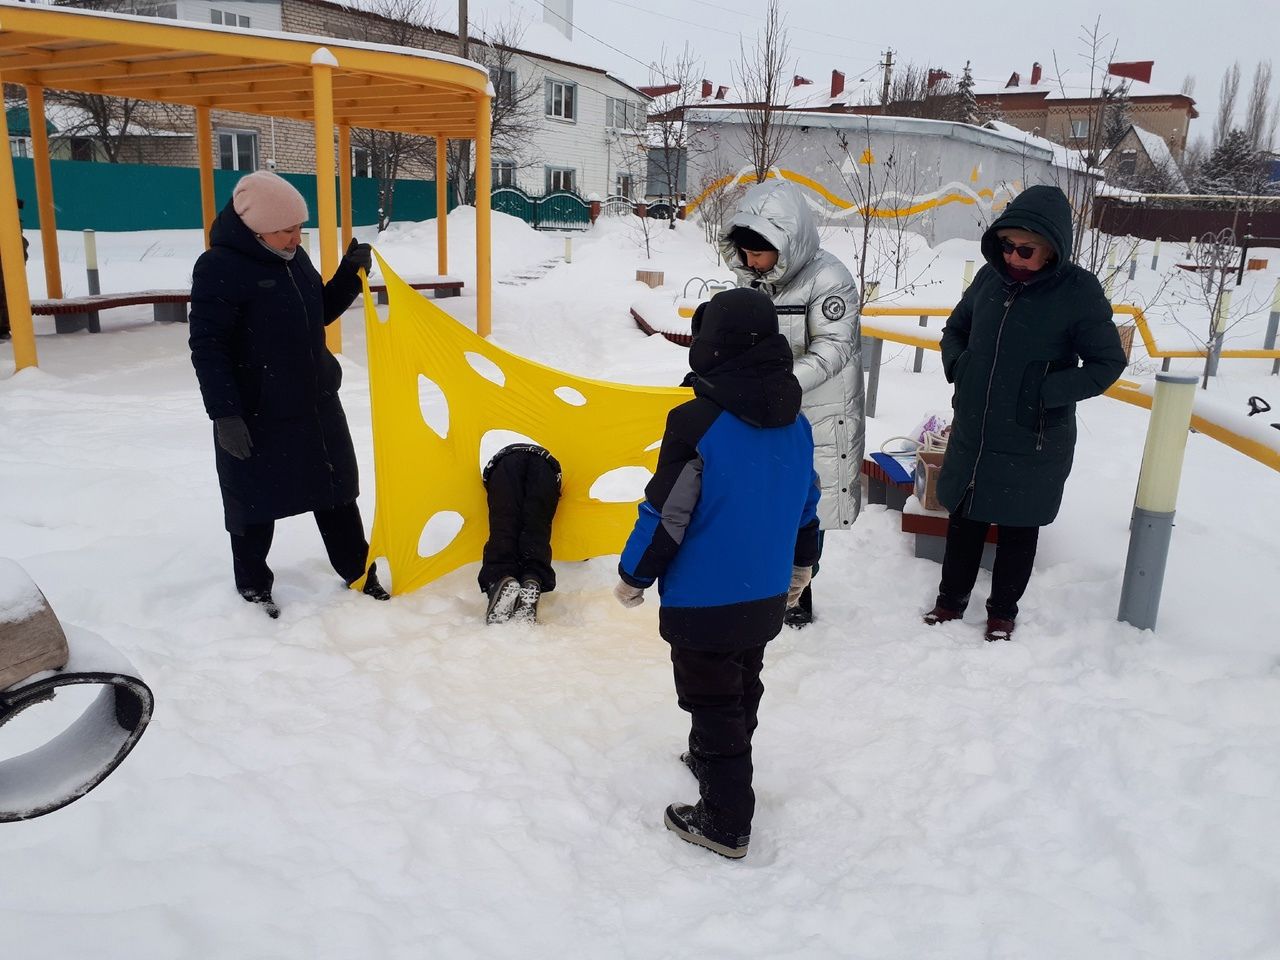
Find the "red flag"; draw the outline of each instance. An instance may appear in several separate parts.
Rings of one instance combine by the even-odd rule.
[[[1120,62],[1110,63],[1107,72],[1112,75],[1146,83],[1150,83],[1151,75],[1154,61],[1133,61],[1131,62]]]

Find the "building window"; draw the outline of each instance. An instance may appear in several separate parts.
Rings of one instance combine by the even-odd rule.
[[[546,80],[546,116],[571,121],[576,120],[576,84],[552,80]]]
[[[211,23],[215,24],[241,28],[249,28],[251,24],[250,17],[230,12],[226,12],[215,9],[210,9],[210,17]]]
[[[26,137],[16,136],[11,136],[9,139],[12,156],[17,157],[28,158],[32,156],[31,139]]]
[[[139,15],[171,19],[177,19],[177,5],[175,1],[165,3],[141,3],[136,5],[133,12]]]
[[[1087,120],[1072,120],[1070,125],[1071,135],[1071,139],[1086,139],[1089,135],[1089,121]]]
[[[576,187],[576,169],[572,168],[552,167],[546,167],[546,192],[561,191],[574,191]]]
[[[632,174],[620,172],[616,174],[615,187],[615,194],[630,199],[634,199],[634,178]]]
[[[219,130],[217,134],[220,156],[221,169],[249,172],[258,169],[258,135],[256,131],[244,130]]]
[[[495,91],[495,97],[499,102],[510,105],[514,102],[516,86],[516,77],[514,69],[498,67],[491,67],[489,71],[490,79]]]
[[[358,147],[352,147],[352,177],[371,178],[375,176],[372,152],[368,148]]]
[[[516,187],[515,173],[516,169],[514,161],[498,160],[492,163],[492,187]]]
[[[94,144],[92,139],[83,137],[72,137],[69,144],[71,160],[80,161],[95,161],[95,156]]]
[[[606,101],[605,123],[607,127],[633,130],[638,129],[642,124],[642,108],[640,103],[630,100],[608,97]]]
[[[1134,175],[1136,172],[1137,159],[1136,150],[1124,150],[1121,154],[1116,171],[1120,175]]]

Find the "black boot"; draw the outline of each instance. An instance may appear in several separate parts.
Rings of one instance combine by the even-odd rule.
[[[726,858],[739,859],[746,857],[750,836],[730,836],[714,829],[705,819],[700,805],[672,804],[665,809],[664,825],[686,841],[706,848]]]
[[[511,619],[515,621],[533,623],[537,623],[537,612],[541,591],[541,583],[535,578],[530,577],[523,580],[521,584],[517,606],[512,614]]]
[[[801,594],[796,606],[788,608],[784,615],[784,624],[794,628],[801,628],[813,622],[811,585],[805,587]]]
[[[491,624],[507,622],[511,617],[520,598],[521,590],[520,584],[514,577],[505,576],[492,584],[488,591],[488,602],[485,619],[487,624]]]
[[[242,590],[241,595],[246,602],[260,605],[265,613],[272,619],[277,619],[280,615],[280,609],[273,599],[269,590]]]
[[[362,593],[375,599],[381,601],[387,601],[391,599],[390,595],[380,583],[376,574],[376,567],[372,564],[368,570],[365,583],[362,589]]]

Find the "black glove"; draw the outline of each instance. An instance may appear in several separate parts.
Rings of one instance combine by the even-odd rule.
[[[372,253],[370,245],[366,243],[358,243],[353,237],[349,246],[343,257],[343,262],[351,265],[353,269],[359,270],[363,269],[367,275],[372,266]]]
[[[245,421],[239,416],[217,418],[214,422],[218,444],[230,455],[241,460],[248,459],[251,455],[252,441]]]

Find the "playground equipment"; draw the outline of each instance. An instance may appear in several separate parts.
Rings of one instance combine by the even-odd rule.
[[[315,38],[160,19],[0,0],[0,82],[26,86],[47,291],[52,300],[62,296],[48,140],[44,122],[44,89],[49,88],[191,106],[195,111],[202,211],[206,237],[215,217],[212,110],[221,109],[313,122],[316,133],[316,174],[321,274],[328,279],[339,264],[339,211],[343,246],[351,239],[351,126],[385,130],[435,138],[437,169],[445,169],[449,139],[475,139],[476,199],[477,329],[483,337],[489,333],[491,308],[490,222],[490,81],[484,66],[425,51],[328,38],[320,45]],[[37,365],[37,356],[23,259],[12,163],[7,152],[0,162],[0,246],[17,369]],[[438,274],[447,275],[447,216],[437,216]],[[341,351],[341,328],[336,320],[327,330],[330,350]],[[447,210],[447,178],[437,177],[437,210]],[[7,120],[0,112],[0,142],[8,142]]]
[[[126,658],[98,635],[73,627],[64,629],[40,590],[21,567],[13,561],[0,559],[0,729],[23,712],[53,699],[61,689],[75,685],[99,686],[101,691],[79,718],[38,748],[7,758],[0,754],[0,823],[30,819],[52,812],[80,798],[102,782],[137,744],[149,721],[154,703],[152,692]]]

